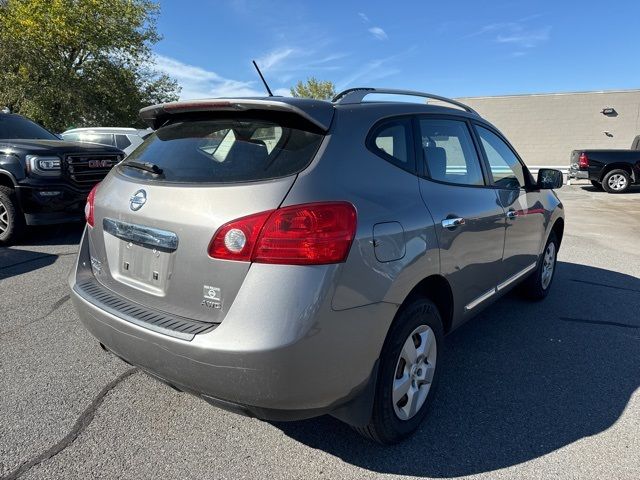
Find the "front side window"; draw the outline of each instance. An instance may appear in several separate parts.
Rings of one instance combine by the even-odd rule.
[[[494,184],[501,188],[511,188],[516,189],[526,186],[523,166],[513,152],[505,142],[493,132],[481,126],[476,126],[477,130],[488,161]]]
[[[374,129],[369,142],[369,148],[378,155],[393,164],[409,172],[414,172],[414,162],[412,159],[410,148],[411,131],[410,122],[405,119],[390,120],[379,125]]]
[[[443,119],[420,119],[420,126],[423,158],[429,177],[434,180],[463,185],[480,186],[485,184],[478,156],[474,147],[470,133],[466,123],[462,121]]]
[[[283,177],[300,172],[311,162],[323,138],[321,134],[311,132],[276,121],[247,118],[223,118],[182,121],[170,124],[155,131],[120,165],[120,171],[128,176],[141,179],[180,183],[224,183],[257,181]],[[161,175],[149,176],[148,172],[132,167],[126,168],[129,162],[153,164],[163,171]]]

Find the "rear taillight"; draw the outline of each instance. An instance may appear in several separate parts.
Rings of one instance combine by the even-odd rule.
[[[99,185],[99,183],[93,187],[88,196],[85,207],[85,216],[87,224],[91,227],[95,226],[94,225],[94,205],[96,192]]]
[[[589,160],[587,155],[585,154],[587,153],[582,152],[579,157],[579,163],[578,161],[579,168],[588,168],[589,166]]]
[[[286,207],[241,218],[228,223],[219,228],[211,241],[208,252],[211,257],[221,259],[247,261],[259,263],[309,265],[337,263],[345,261],[355,234],[357,219],[355,208],[350,203],[342,202],[304,204]]]

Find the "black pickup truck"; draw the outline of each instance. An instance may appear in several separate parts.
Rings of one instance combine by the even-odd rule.
[[[36,123],[16,114],[0,113],[0,244],[6,244],[16,240],[28,225],[42,225],[82,220],[87,196],[92,187],[104,178],[111,168],[123,158],[123,152],[113,147],[94,144],[65,142]]]
[[[568,178],[585,179],[590,180],[594,187],[612,193],[622,193],[628,190],[631,185],[640,183],[640,135],[634,139],[630,150],[574,150],[571,155],[569,173]]]

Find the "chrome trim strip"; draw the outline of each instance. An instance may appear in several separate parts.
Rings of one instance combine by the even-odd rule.
[[[507,279],[496,287],[498,292],[502,290],[525,275],[532,270],[536,268],[537,263],[534,263],[528,266],[519,272],[512,276]]]
[[[172,252],[176,250],[178,246],[178,236],[172,232],[144,226],[127,223],[107,218],[103,218],[103,227],[104,231],[122,240],[168,252]]]
[[[465,306],[465,311],[468,311],[472,309],[492,296],[496,293],[496,289],[492,287],[492,289],[486,292]]]

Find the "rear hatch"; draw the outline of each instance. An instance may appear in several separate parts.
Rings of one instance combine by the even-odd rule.
[[[95,197],[94,227],[89,229],[91,258],[97,280],[104,286],[132,302],[171,314],[212,323],[220,323],[228,311],[250,267],[250,262],[213,259],[208,254],[208,248],[216,230],[226,223],[244,216],[277,208],[282,202],[295,181],[296,175],[312,161],[324,137],[324,132],[299,116],[256,110],[243,112],[183,112],[172,116],[100,184]]]

